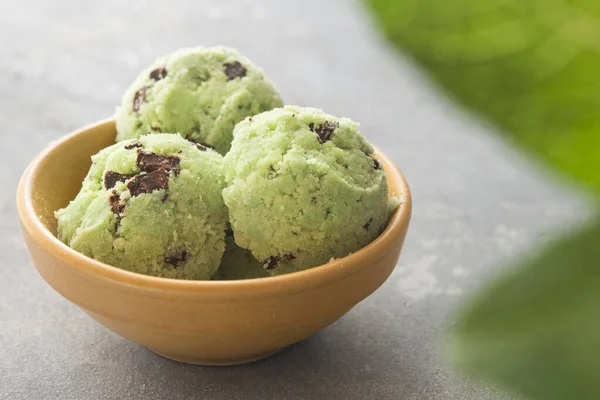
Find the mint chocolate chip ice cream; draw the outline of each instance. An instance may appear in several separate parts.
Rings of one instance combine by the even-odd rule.
[[[263,267],[261,263],[252,256],[251,252],[238,246],[235,242],[232,235],[227,235],[225,252],[222,259],[220,266],[212,278],[212,280],[234,280],[260,278],[270,276]]]
[[[287,106],[247,118],[236,126],[231,151],[224,157],[224,172],[226,187],[223,192],[224,201],[229,210],[230,220],[237,244],[251,251],[272,276],[307,269],[347,255],[367,245],[385,229],[390,213],[398,204],[397,198],[389,198],[385,172],[373,154],[374,150],[360,132],[358,124],[346,118],[338,118],[317,109]]]
[[[233,49],[219,46],[220,47],[182,49],[160,58],[142,72],[124,94],[121,105],[116,112],[117,141],[136,138],[149,133],[170,132],[179,133],[187,139],[213,147],[221,154],[225,154],[230,148],[233,129],[236,123],[249,116],[281,106],[283,103],[274,85],[264,75],[259,67]]]
[[[102,150],[92,158],[93,163],[78,195],[68,206],[56,212],[59,239],[77,251],[102,262],[134,272],[170,278],[195,279],[210,279],[219,266],[225,247],[225,235],[227,212],[221,193],[224,186],[221,155],[201,145],[193,143],[176,134],[157,134],[120,142]]]

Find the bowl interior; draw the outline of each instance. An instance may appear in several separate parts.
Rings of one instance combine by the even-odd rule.
[[[41,155],[32,183],[31,198],[34,211],[42,223],[52,234],[56,236],[57,223],[54,215],[55,211],[66,206],[77,194],[81,188],[81,184],[91,165],[90,157],[101,149],[114,143],[116,133],[114,121],[107,121],[102,123],[91,126],[79,133],[70,135],[51,145],[52,151],[45,152]]]

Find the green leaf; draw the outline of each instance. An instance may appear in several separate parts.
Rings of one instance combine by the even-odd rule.
[[[600,191],[600,0],[367,0],[371,5],[389,38],[402,50],[410,54],[430,72],[431,76],[467,107],[489,119],[518,143],[538,155],[560,170]]]
[[[458,319],[450,335],[449,350],[451,360],[468,373],[503,385],[532,399],[555,400],[575,399],[580,400],[600,400],[600,219],[596,219],[593,224],[571,236],[551,244],[544,252],[494,283],[477,297]]]

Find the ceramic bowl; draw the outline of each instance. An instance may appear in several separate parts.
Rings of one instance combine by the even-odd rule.
[[[26,243],[34,264],[45,281],[59,293],[113,332],[142,345],[161,355],[178,361],[208,365],[226,365],[244,363],[263,358],[289,345],[309,337],[336,321],[373,292],[387,279],[397,263],[408,227],[411,214],[411,200],[408,186],[397,167],[381,151],[375,155],[387,172],[390,192],[400,197],[402,202],[383,233],[366,247],[348,256],[308,270],[275,277],[232,281],[193,281],[159,278],[130,272],[101,263],[76,252],[57,239],[54,211],[66,206],[76,195],[91,164],[90,157],[101,149],[115,142],[115,124],[113,120],[106,120],[83,128],[51,144],[30,163],[20,182],[17,195],[18,210]]]

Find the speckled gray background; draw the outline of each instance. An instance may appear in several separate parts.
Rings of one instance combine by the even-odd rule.
[[[119,1],[16,0],[0,2],[0,292],[0,399],[17,399],[329,399],[478,400],[510,398],[452,375],[440,360],[436,346],[451,311],[467,292],[502,269],[502,261],[521,253],[533,240],[544,240],[550,227],[567,225],[586,215],[585,201],[554,182],[438,95],[409,63],[392,52],[378,35],[359,2],[339,0],[271,1]],[[14,195],[18,179],[29,160],[52,140],[80,126],[110,116],[124,89],[142,67],[159,55],[184,46],[213,44],[233,45],[260,65],[279,87],[288,103],[314,106],[360,121],[365,134],[399,164],[411,185],[414,197],[413,223],[398,267],[381,289],[324,332],[260,363],[230,368],[202,368],[170,362],[105,330],[52,290],[41,280],[28,258],[15,213]]]

